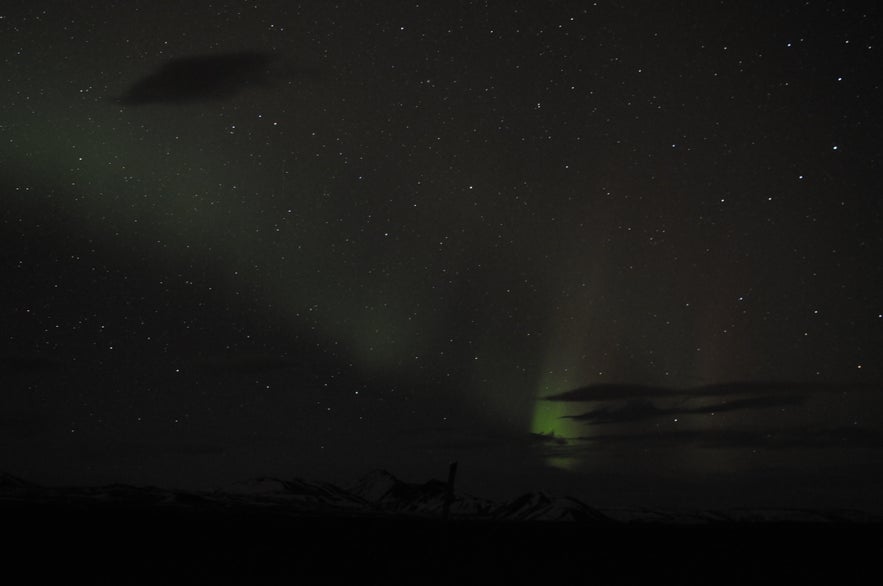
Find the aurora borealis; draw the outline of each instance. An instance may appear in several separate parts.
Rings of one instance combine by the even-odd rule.
[[[15,1],[0,11],[5,100],[0,126],[2,264],[0,469],[43,482],[134,482],[204,486],[261,473],[346,479],[378,466],[416,477],[442,474],[449,460],[460,460],[463,482],[478,492],[545,486],[603,501],[776,502],[870,506],[880,486],[883,351],[881,145],[878,9],[872,5],[733,3],[668,7],[658,3],[408,2],[105,2],[73,4]],[[800,487],[828,480],[825,491]]]

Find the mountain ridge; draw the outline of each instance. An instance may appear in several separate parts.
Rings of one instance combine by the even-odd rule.
[[[435,478],[421,483],[405,482],[386,470],[376,468],[345,488],[332,483],[311,481],[298,478],[282,479],[270,476],[261,476],[233,483],[225,488],[208,491],[191,491],[122,484],[95,486],[48,487],[32,483],[7,473],[0,472],[0,504],[156,506],[213,509],[247,508],[269,510],[287,515],[373,516],[397,518],[443,519],[448,484]],[[521,522],[558,522],[592,524],[648,524],[671,525],[785,523],[882,523],[883,517],[858,510],[848,509],[825,510],[742,508],[718,510],[668,510],[637,507],[631,508],[601,509],[593,507],[574,497],[552,495],[543,491],[533,491],[501,503],[464,493],[454,492],[449,511],[450,520]]]

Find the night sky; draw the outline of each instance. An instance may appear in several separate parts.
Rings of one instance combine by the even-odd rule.
[[[492,497],[541,488],[601,505],[883,507],[883,257],[881,16],[874,3],[841,2],[316,2],[12,1],[0,7],[0,280],[0,470],[47,484],[128,483],[207,488],[262,474],[340,481],[383,467],[408,480],[444,477],[448,461],[459,460],[461,488]]]

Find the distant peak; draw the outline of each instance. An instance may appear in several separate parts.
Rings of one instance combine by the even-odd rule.
[[[394,475],[388,471],[384,469],[374,469],[369,472],[362,477],[362,480],[377,480],[386,479],[393,480],[397,482],[401,481]]]
[[[26,489],[35,488],[37,485],[26,481],[11,474],[0,471],[0,489],[4,489],[8,490],[13,489]]]
[[[255,493],[278,493],[285,492],[286,488],[286,482],[278,478],[267,476],[261,476],[253,478],[234,482],[226,488],[225,492],[240,493],[240,492]]]

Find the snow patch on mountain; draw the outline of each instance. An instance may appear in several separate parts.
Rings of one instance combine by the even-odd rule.
[[[364,476],[354,485],[350,488],[350,492],[358,496],[371,503],[378,503],[382,501],[386,495],[392,491],[394,487],[403,482],[387,471],[378,469],[370,472]]]
[[[495,519],[519,521],[565,521],[588,522],[606,522],[611,520],[601,512],[572,497],[553,497],[541,491],[527,493],[499,507],[494,514]]]
[[[394,516],[440,519],[444,514],[446,502],[449,498],[447,483],[438,480],[416,483],[404,482],[385,470],[374,470],[347,489],[329,483],[269,477],[260,477],[235,483],[223,489],[210,492],[185,491],[117,484],[92,487],[43,487],[0,472],[0,502],[38,504],[42,503],[109,506],[209,508],[255,507],[281,514],[303,515]],[[449,504],[449,514],[452,519],[514,521],[687,525],[785,523],[882,523],[883,517],[857,510],[757,509],[737,509],[696,511],[641,508],[596,509],[575,498],[553,496],[544,492],[531,492],[502,504],[463,493],[454,493]]]
[[[36,489],[38,486],[10,474],[4,472],[0,472],[0,494],[4,494],[24,492]]]

